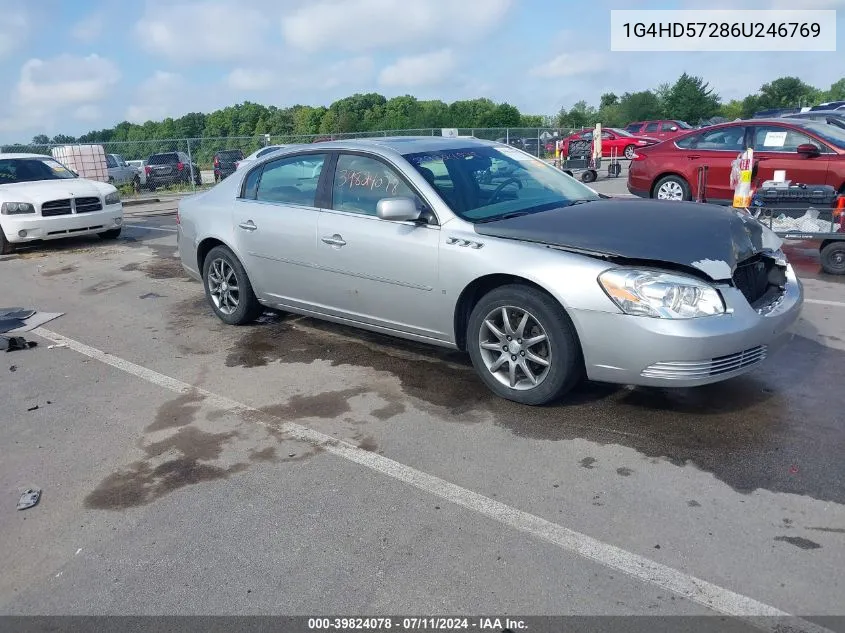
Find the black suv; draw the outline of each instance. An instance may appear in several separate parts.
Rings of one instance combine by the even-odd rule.
[[[224,179],[236,171],[238,162],[243,160],[244,156],[242,151],[238,149],[230,149],[228,150],[221,150],[215,153],[213,157],[214,178],[216,183]]]
[[[195,185],[202,185],[202,180],[200,170],[196,164],[191,162],[186,154],[182,152],[165,152],[150,156],[145,167],[147,188],[152,191],[159,187],[165,187],[176,184],[190,184],[192,177]]]

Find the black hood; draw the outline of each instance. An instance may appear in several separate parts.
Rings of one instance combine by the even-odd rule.
[[[767,249],[777,250],[782,242],[772,231],[741,211],[709,204],[616,198],[600,200],[528,214],[523,216],[475,224],[475,231],[481,235],[540,243],[594,255],[642,261],[661,262],[697,269],[716,281],[730,279],[739,263]]]

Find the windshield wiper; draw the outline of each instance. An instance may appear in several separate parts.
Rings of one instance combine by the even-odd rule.
[[[571,201],[566,205],[564,206],[573,206],[578,204],[587,203],[595,201],[596,200],[590,199],[578,199]]]
[[[513,212],[498,216],[495,216],[483,219],[477,221],[477,223],[483,223],[495,221],[502,220],[510,219],[527,215],[533,213],[529,211],[520,211],[518,212]]]

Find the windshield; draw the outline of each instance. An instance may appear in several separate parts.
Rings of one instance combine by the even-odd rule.
[[[164,154],[157,154],[150,157],[148,161],[148,165],[156,165],[175,164],[179,162],[179,156],[175,153],[168,153]]]
[[[620,136],[627,137],[633,137],[633,135],[627,131],[625,130],[613,128],[606,128],[610,131],[611,131]]]
[[[77,178],[78,177],[55,159],[45,158],[0,159],[0,184]]]
[[[841,150],[845,150],[845,129],[838,126],[830,125],[826,123],[812,121],[807,121],[800,124],[803,128],[830,144]]]
[[[694,129],[693,126],[692,126],[684,121],[676,121],[677,125],[682,129]]]
[[[405,157],[424,178],[435,188],[441,197],[458,216],[470,222],[487,221],[518,213],[532,213],[568,205],[580,200],[599,200],[598,194],[549,164],[510,147],[475,146],[466,148],[420,153],[406,154]]]

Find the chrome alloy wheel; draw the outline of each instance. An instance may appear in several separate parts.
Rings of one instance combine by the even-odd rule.
[[[208,272],[208,285],[209,293],[216,308],[223,314],[230,315],[237,310],[240,300],[240,291],[236,274],[232,266],[225,260],[220,257],[211,262]]]
[[[507,306],[494,309],[485,318],[479,332],[478,343],[481,357],[486,367],[499,382],[512,389],[523,391],[535,388],[543,382],[550,371],[552,358],[548,338],[545,330],[536,317],[521,308]]]
[[[668,181],[659,186],[656,198],[662,200],[681,201],[684,199],[684,194],[683,189],[680,184],[674,181]]]

